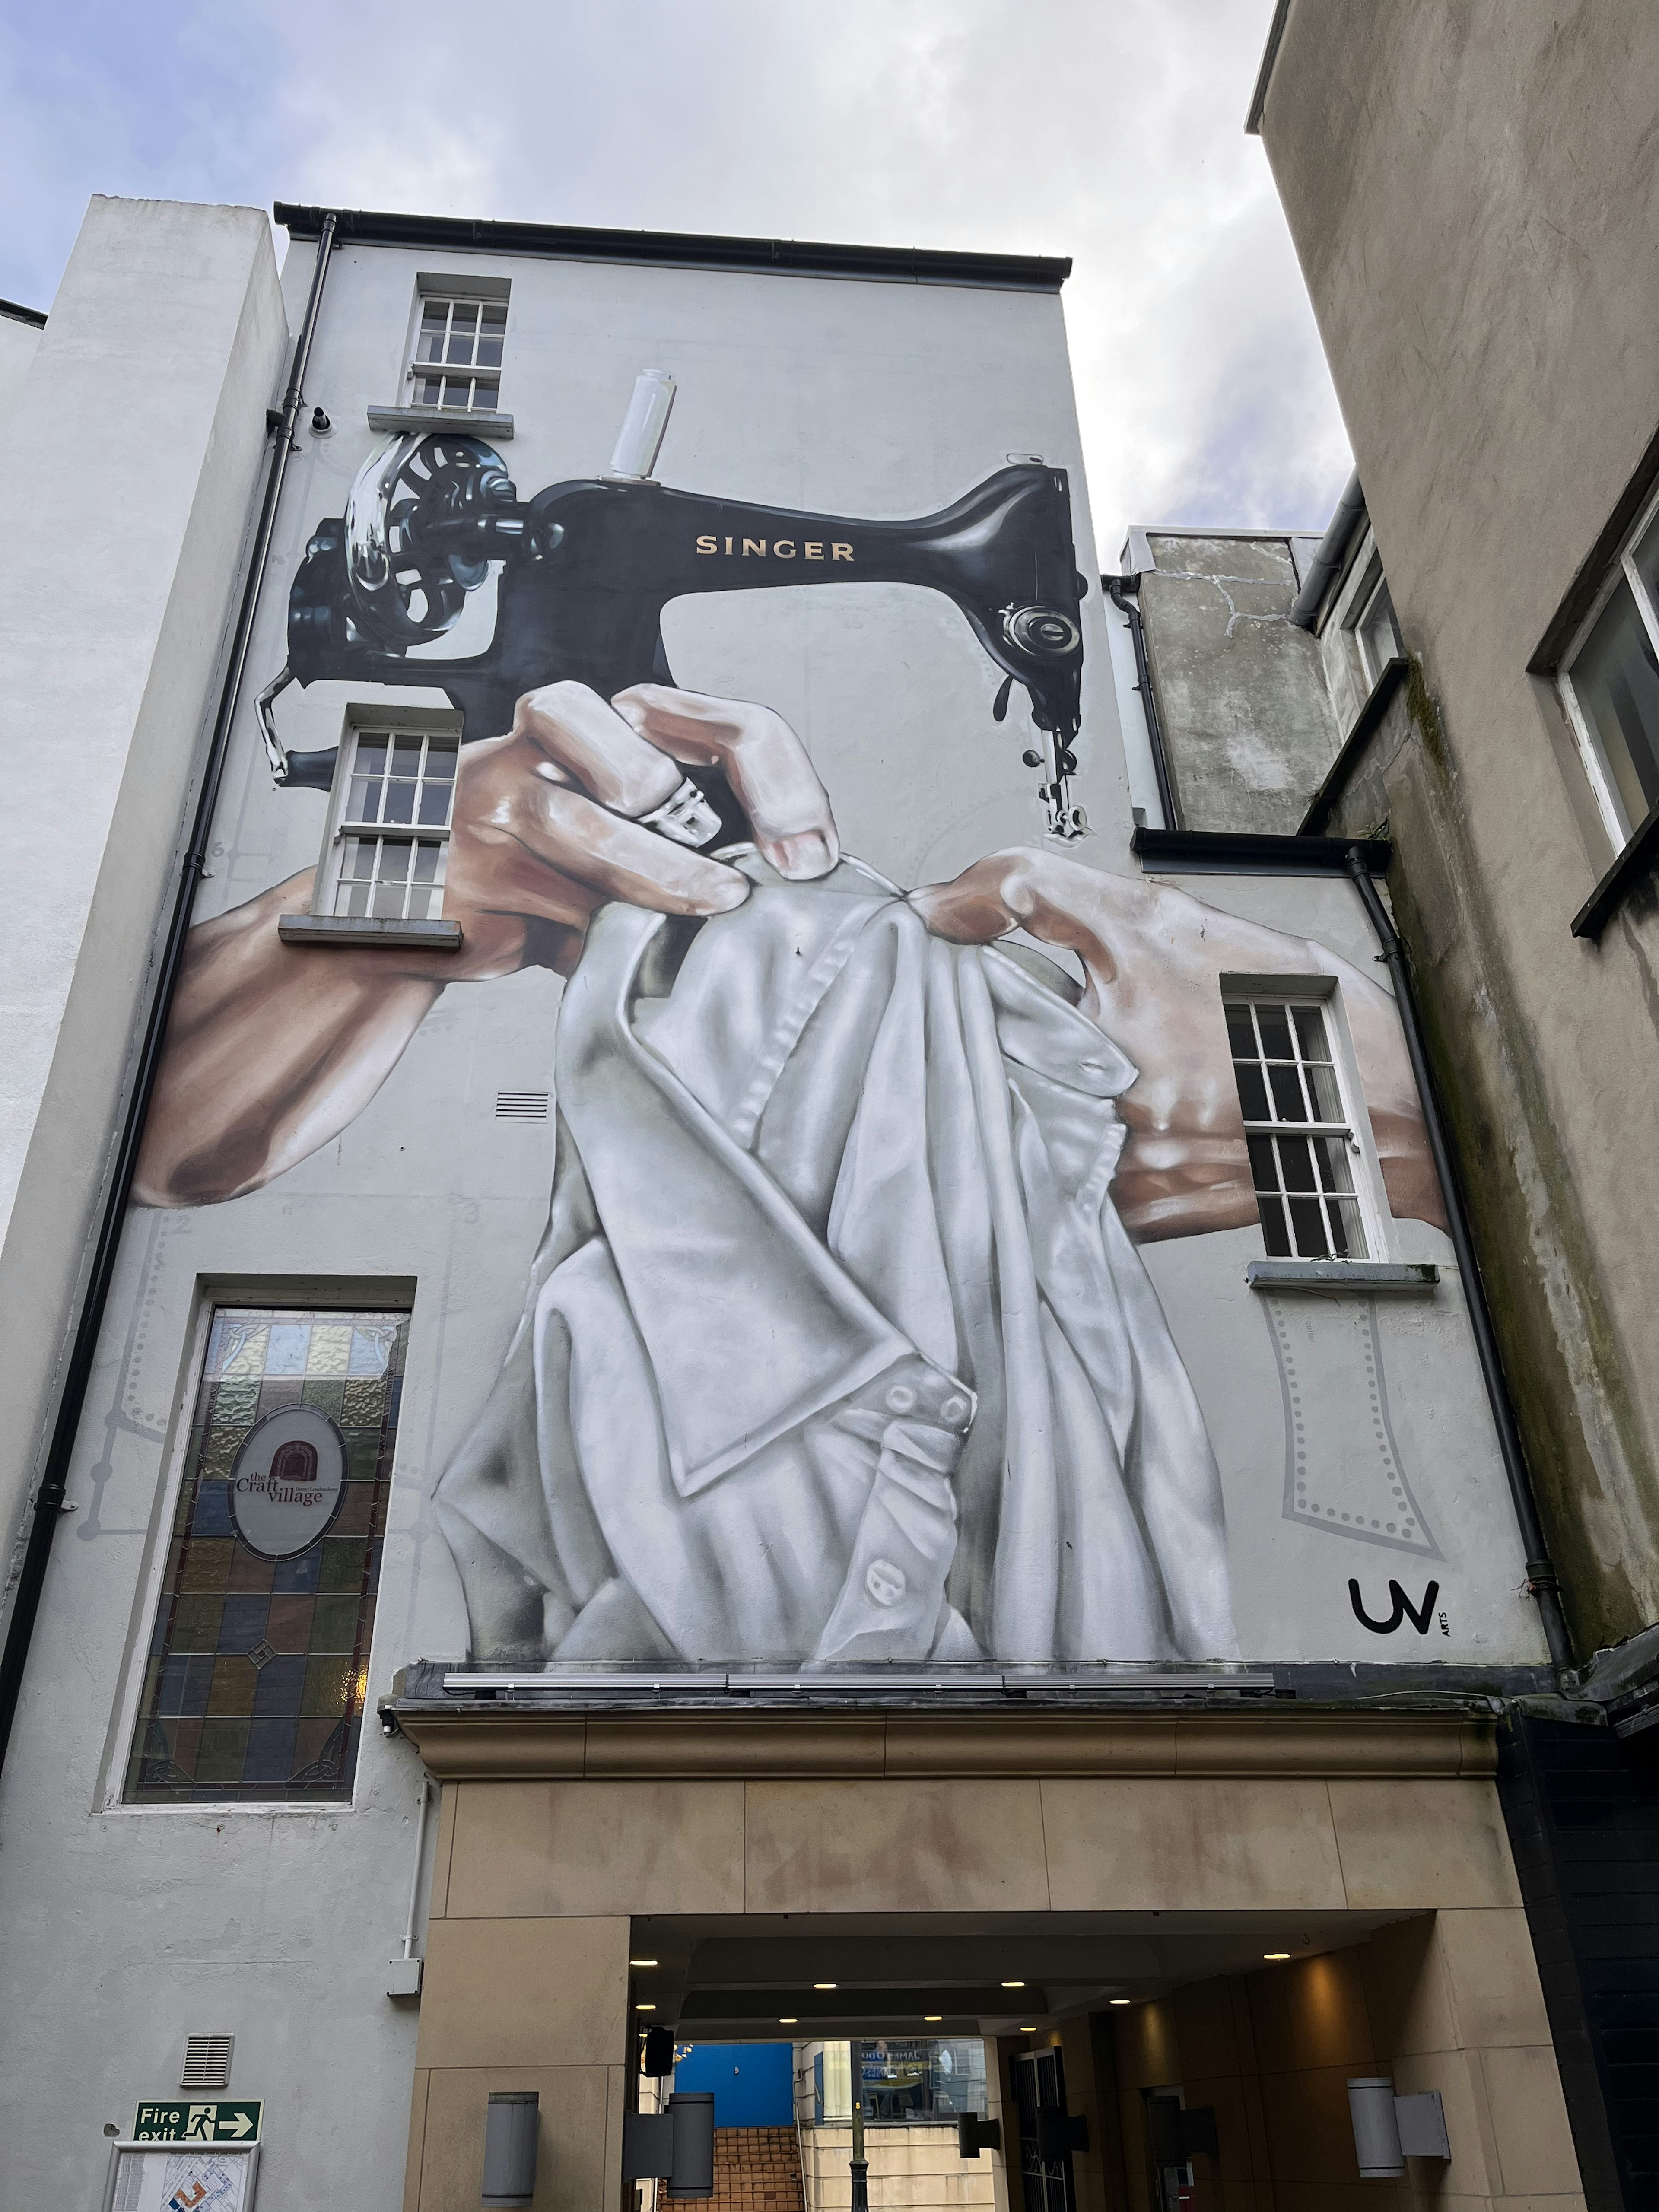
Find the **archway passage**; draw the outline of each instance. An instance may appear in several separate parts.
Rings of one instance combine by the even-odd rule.
[[[1370,1912],[1161,1912],[1139,1913],[639,1917],[630,1925],[630,1979],[638,2054],[648,2025],[672,2030],[672,2079],[637,2084],[646,2106],[674,2087],[713,2088],[717,2099],[715,2203],[710,2212],[842,2212],[849,2204],[852,2099],[861,2101],[871,2212],[1206,2212],[1248,2183],[1258,2205],[1276,2204],[1279,2189],[1358,2182],[1346,2100],[1346,2078],[1392,2065],[1399,1990],[1434,1975],[1434,1917]]]

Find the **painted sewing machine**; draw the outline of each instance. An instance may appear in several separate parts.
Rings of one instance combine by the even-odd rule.
[[[272,702],[288,683],[417,684],[443,690],[463,716],[464,740],[506,732],[520,694],[556,680],[580,680],[607,697],[636,682],[672,683],[659,628],[663,606],[684,594],[864,580],[924,585],[953,599],[1005,678],[992,712],[1002,722],[1013,684],[1025,687],[1037,738],[1023,759],[1039,770],[1049,834],[1080,837],[1088,823],[1069,793],[1079,725],[1083,652],[1079,607],[1088,586],[1075,564],[1067,474],[1032,458],[1012,460],[938,513],[906,520],[860,519],[734,501],[667,488],[652,475],[673,397],[672,380],[654,370],[640,377],[610,469],[603,477],[559,483],[521,501],[499,454],[477,437],[444,428],[395,438],[370,458],[355,483],[343,516],[319,523],[290,591],[287,665],[259,696],[259,717],[278,786],[327,789],[335,753],[288,752],[276,734]],[[465,658],[407,657],[448,633],[499,562],[495,635],[487,648]],[[735,805],[717,770],[691,772],[733,835],[744,834]]]

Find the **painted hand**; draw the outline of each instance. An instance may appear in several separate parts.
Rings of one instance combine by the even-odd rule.
[[[639,819],[662,805],[681,784],[685,766],[720,766],[744,810],[762,854],[787,878],[806,881],[829,873],[840,854],[828,799],[797,737],[772,709],[651,684],[632,687],[608,703],[584,685],[561,682],[522,696],[510,734],[467,745],[460,756],[443,915],[462,924],[465,949],[442,972],[446,980],[497,975],[534,964],[570,971],[592,910],[611,899],[679,915],[711,915],[742,904],[750,885],[738,871],[654,832]]]
[[[1000,851],[973,864],[951,883],[916,890],[911,901],[935,933],[960,943],[988,943],[1017,927],[1079,956],[1087,981],[1082,1009],[1122,1049],[1140,1073],[1119,1104],[1129,1133],[1112,1193],[1126,1224],[1142,1241],[1253,1224],[1258,1218],[1218,986],[1223,973],[1335,975],[1339,981],[1392,1209],[1444,1224],[1442,1201],[1428,1158],[1425,1133],[1393,1001],[1374,981],[1318,944],[1230,915],[1166,884],[1108,874],[1039,849]]]

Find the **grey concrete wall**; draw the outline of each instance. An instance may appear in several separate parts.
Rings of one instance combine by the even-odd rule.
[[[1556,7],[1411,0],[1385,9],[1296,0],[1267,100],[1262,133],[1314,302],[1404,633],[1422,656],[1412,706],[1416,734],[1384,778],[1401,872],[1397,889],[1456,1106],[1490,1276],[1577,1631],[1586,1646],[1626,1636],[1659,1614],[1659,1369],[1650,1353],[1659,1265],[1646,1197],[1659,1182],[1653,1079],[1659,1023],[1659,905],[1644,888],[1594,945],[1572,938],[1569,922],[1613,857],[1553,693],[1527,665],[1659,426],[1658,43],[1644,0],[1577,0]]]
[[[1288,613],[1300,586],[1288,538],[1150,530],[1145,534],[1157,566],[1143,575],[1139,597],[1168,763],[1182,827],[1197,830],[1292,833],[1331,764],[1340,741],[1318,645],[1309,633],[1290,623]]]
[[[141,1004],[178,854],[187,793],[196,771],[266,441],[264,411],[282,373],[287,336],[267,219],[254,210],[94,198],[22,393],[0,429],[5,528],[0,532],[0,602],[7,607],[7,678],[0,713],[5,799],[0,850],[11,919],[0,1021],[0,1538],[9,1559],[38,1459],[69,1310],[101,1190]]]

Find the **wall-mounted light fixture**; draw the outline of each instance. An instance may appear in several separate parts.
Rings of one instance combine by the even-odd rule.
[[[1195,2154],[1201,2153],[1214,2160],[1218,2154],[1215,2111],[1212,2106],[1183,2106],[1173,2094],[1161,2094],[1149,2097],[1148,2106],[1155,2163],[1161,2167],[1183,2165]]]
[[[1362,2179],[1403,2178],[1407,2155],[1449,2160],[1450,2153],[1440,2093],[1432,2091],[1397,2097],[1389,2077],[1356,2077],[1348,2079],[1347,2087],[1357,2157]]]
[[[961,2113],[957,2118],[959,2158],[977,2158],[984,2149],[1001,2150],[1000,2123],[999,2118],[982,2118],[974,2113]]]
[[[672,2094],[663,2112],[623,2114],[623,2180],[628,2181],[653,2178],[665,2179],[670,2199],[708,2198],[714,2194],[714,2095],[711,2092]]]
[[[1068,2112],[1062,2106],[1038,2104],[1036,2114],[1036,2137],[1038,2159],[1043,2165],[1056,2164],[1073,2151],[1082,2152],[1089,2149],[1089,2133],[1085,2116]]]
[[[533,2202],[537,2172],[538,2127],[538,2092],[495,2092],[488,2099],[481,2203],[486,2207],[529,2207]]]

